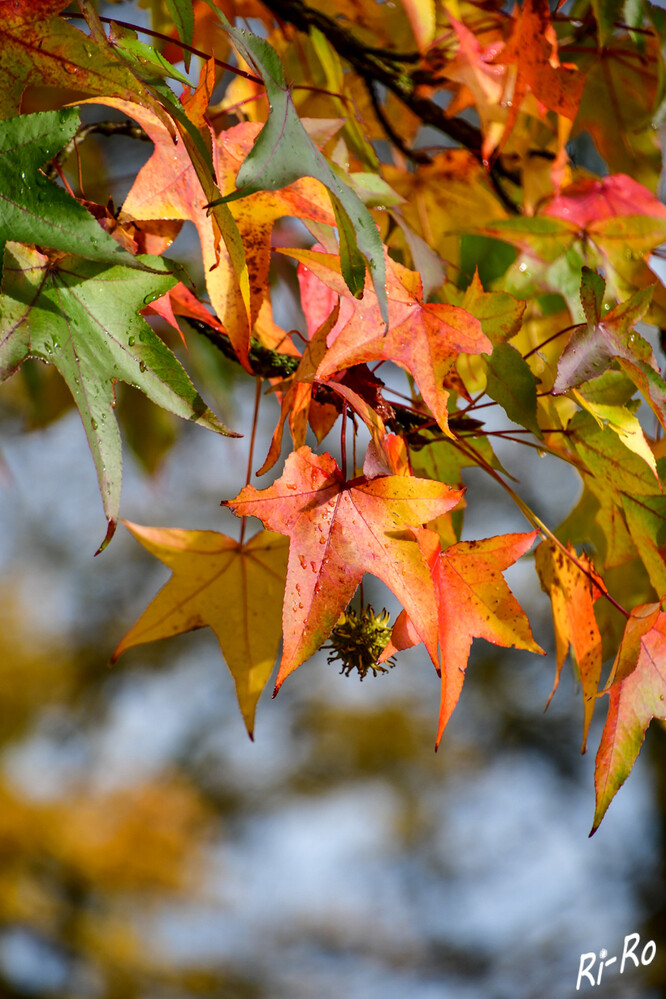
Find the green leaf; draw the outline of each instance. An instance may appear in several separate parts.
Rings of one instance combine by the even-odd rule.
[[[577,393],[578,399],[583,407],[595,418],[600,426],[606,426],[613,430],[627,447],[645,461],[653,471],[656,483],[658,480],[656,460],[639,421],[632,411],[628,407],[594,402]]]
[[[568,343],[559,360],[557,377],[553,387],[554,393],[561,393],[576,387],[602,374],[615,360],[643,395],[662,424],[666,427],[666,384],[660,374],[650,345],[634,328],[648,309],[652,295],[652,287],[640,290],[602,317],[601,303],[605,286],[603,279],[584,267],[581,288],[581,301],[588,322],[575,328]]]
[[[567,440],[572,447],[598,481],[611,493],[623,492],[632,495],[653,495],[659,492],[659,484],[650,466],[638,455],[623,444],[615,431],[608,426],[600,427],[592,415],[582,412],[577,412],[569,424],[567,430]]]
[[[651,583],[658,595],[666,594],[666,566],[662,552],[666,543],[666,496],[645,496],[635,497],[623,494],[622,501],[628,529],[650,578]]]
[[[543,436],[537,421],[537,405],[536,380],[527,363],[516,349],[509,344],[504,343],[496,346],[486,362],[488,367],[486,393],[502,406],[510,420],[532,431],[539,439]]]
[[[624,0],[592,0],[592,6],[597,23],[598,31],[599,46],[603,47],[614,30],[614,22],[619,19],[623,8]]]
[[[114,48],[122,54],[138,73],[139,77],[145,79],[147,73],[176,80],[189,88],[190,84],[189,79],[177,69],[160,53],[151,46],[139,40],[135,31],[114,23],[111,28],[110,40]]]
[[[605,280],[601,275],[584,265],[582,271],[580,296],[583,309],[588,326],[593,327],[599,322],[605,290]]]
[[[180,38],[185,44],[191,46],[193,38],[194,22],[194,16],[192,4],[192,0],[166,0],[167,7],[172,17]],[[183,49],[183,55],[186,72],[189,70],[191,55],[186,49]]]
[[[224,434],[231,433],[206,406],[176,358],[139,315],[137,311],[168,291],[176,283],[167,261],[153,257],[143,258],[157,273],[147,273],[120,266],[111,266],[68,256],[54,262],[35,248],[8,242],[5,252],[5,271],[0,306],[0,381],[10,377],[29,356],[54,364],[66,382],[78,408],[96,466],[108,527],[103,549],[114,533],[119,509],[121,478],[121,443],[114,412],[114,383],[121,380],[143,391],[153,402],[181,417]]]
[[[276,53],[266,41],[248,32],[232,27],[221,12],[216,10],[241,56],[255,68],[264,81],[271,112],[252,149],[239,170],[236,181],[238,190],[224,197],[222,202],[229,202],[259,191],[280,189],[305,176],[314,177],[325,185],[331,198],[338,225],[342,271],[346,283],[353,295],[359,298],[363,289],[366,264],[371,274],[383,320],[388,324],[388,308],[384,257],[381,240],[375,223],[368,210],[352,189],[343,183],[307,134],[294,107],[290,90],[285,81],[284,70]]]
[[[34,244],[67,252],[98,262],[116,263],[145,270],[147,265],[123,249],[76,200],[40,172],[40,168],[72,138],[79,125],[78,111],[74,108],[26,115],[0,122],[0,255],[6,241],[11,240]]]
[[[462,299],[459,303],[464,309],[480,321],[484,333],[495,346],[499,345],[517,334],[521,330],[523,316],[527,303],[503,291],[485,292],[477,271],[472,281],[468,286]]]

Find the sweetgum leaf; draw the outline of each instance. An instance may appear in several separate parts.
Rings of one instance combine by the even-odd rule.
[[[29,356],[54,364],[66,382],[78,407],[96,467],[108,528],[103,548],[115,531],[119,507],[121,480],[121,454],[120,437],[114,413],[114,383],[121,380],[143,391],[153,402],[185,419],[225,434],[231,433],[206,406],[175,357],[138,314],[138,310],[167,291],[177,281],[163,258],[143,258],[151,267],[152,273],[64,256],[54,261],[36,249],[17,243],[6,244],[3,293],[0,297],[0,381],[10,377]]]
[[[548,703],[552,698],[559,683],[562,668],[569,647],[576,666],[581,684],[584,703],[584,719],[582,753],[586,751],[586,742],[597,696],[602,666],[602,640],[594,612],[594,602],[603,594],[605,587],[586,554],[579,555],[576,560],[589,571],[587,576],[572,559],[567,558],[561,549],[548,541],[543,541],[535,551],[535,564],[542,588],[549,596],[551,601],[556,645],[556,677]],[[575,556],[574,548],[569,544],[567,549]]]
[[[194,16],[192,0],[166,0],[167,7],[177,29],[180,39],[187,45],[192,45],[194,26]],[[189,71],[191,55],[186,48],[182,52],[186,71]]]
[[[609,696],[608,713],[595,763],[596,810],[591,835],[596,831],[611,801],[628,776],[638,755],[648,727],[654,717],[666,722],[666,678],[664,665],[666,654],[666,614],[659,603],[636,606],[630,614],[606,689]]]
[[[295,109],[282,65],[274,49],[264,40],[248,32],[232,27],[222,13],[217,11],[240,54],[255,68],[264,81],[271,110],[268,119],[236,177],[237,191],[222,200],[228,202],[262,190],[278,190],[305,176],[315,177],[327,188],[333,205],[339,234],[342,271],[346,284],[355,298],[363,294],[366,265],[371,275],[382,318],[388,324],[388,304],[386,295],[384,253],[377,227],[368,210],[352,189],[343,182],[321,153],[305,130]]]
[[[437,628],[436,601],[429,570],[411,528],[433,519],[456,506],[464,492],[441,483],[406,475],[361,476],[347,482],[331,454],[316,455],[306,446],[289,455],[282,476],[264,491],[247,485],[235,499],[224,502],[239,516],[257,516],[267,528],[290,536],[289,557],[283,614],[283,654],[276,687],[325,642],[366,572],[378,577],[390,588],[409,613],[421,641],[436,660]]]
[[[112,657],[112,663],[128,648],[207,626],[212,629],[234,680],[239,704],[248,732],[252,738],[256,705],[275,663],[282,633],[281,619],[287,560],[288,540],[281,534],[261,531],[244,544],[217,532],[145,527],[123,521],[126,527],[143,546],[172,570],[173,575],[119,644]]]
[[[420,275],[395,262],[386,253],[386,265],[389,325],[385,333],[377,297],[368,280],[363,300],[353,298],[342,280],[340,262],[336,255],[307,250],[280,248],[280,251],[297,259],[323,284],[343,297],[339,321],[328,337],[328,349],[317,371],[317,379],[326,380],[342,369],[376,360],[391,360],[412,374],[424,399],[443,431],[452,436],[448,427],[447,390],[442,386],[460,354],[490,353],[492,344],[482,331],[481,322],[460,307],[438,303],[424,303]],[[315,294],[314,282],[309,291]]]
[[[535,377],[523,357],[514,347],[507,343],[501,343],[496,346],[486,362],[488,366],[486,391],[488,395],[502,406],[509,418],[514,422],[530,430],[539,438],[543,436],[537,420],[537,389]]]
[[[642,393],[662,425],[666,427],[666,385],[659,371],[650,345],[634,328],[648,309],[652,295],[652,288],[642,289],[602,316],[602,303],[605,286],[603,278],[585,266],[582,273],[581,302],[588,322],[575,328],[568,343],[559,360],[557,377],[553,387],[554,393],[562,393],[602,374],[616,360]]]
[[[527,617],[501,574],[531,547],[537,532],[503,535],[486,539],[460,542],[441,551],[438,537],[433,531],[420,528],[415,532],[435,585],[438,609],[438,636],[441,664],[441,696],[436,748],[459,699],[473,639],[478,636],[496,645],[525,649],[537,653],[545,654],[533,637]],[[406,609],[398,616],[391,639],[378,661],[383,662],[397,651],[414,646],[421,640]]]
[[[3,4],[0,22],[0,117],[10,117],[17,113],[22,96],[27,86],[52,86],[97,95],[113,95],[151,107],[168,123],[167,118],[150,92],[103,38],[85,34],[57,15],[68,4],[62,0],[14,0]]]
[[[30,114],[0,122],[0,259],[5,242],[9,240],[37,244],[43,248],[52,248],[100,262],[120,264],[145,270],[146,264],[123,249],[98,223],[79,202],[40,173],[40,168],[72,138],[79,124],[79,116],[75,107],[61,110]]]

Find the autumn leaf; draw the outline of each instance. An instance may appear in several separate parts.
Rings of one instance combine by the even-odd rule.
[[[540,440],[543,436],[537,420],[537,386],[535,377],[521,354],[509,343],[501,343],[496,345],[487,361],[487,380],[486,391],[490,398],[499,403],[512,421],[532,431]]]
[[[624,634],[605,691],[609,695],[608,713],[596,759],[595,770],[596,810],[590,836],[596,831],[615,795],[628,776],[638,755],[648,727],[653,718],[666,722],[666,614],[659,603],[640,605],[633,609],[627,621]]]
[[[543,654],[543,650],[534,640],[527,618],[502,576],[502,572],[520,558],[533,544],[537,532],[503,535],[488,539],[460,542],[440,552],[439,539],[432,531],[419,531],[419,541],[431,571],[437,594],[441,669],[441,695],[436,747],[459,699],[473,638],[481,637],[496,645],[519,648]],[[415,645],[420,640],[406,608],[396,621],[391,641],[382,655],[380,662],[398,651]]]
[[[142,390],[152,401],[180,417],[225,434],[231,433],[206,406],[176,358],[137,313],[152,299],[160,296],[176,282],[167,262],[160,258],[143,258],[154,272],[148,273],[123,267],[106,265],[63,254],[54,260],[34,249],[17,243],[6,244],[3,290],[0,300],[0,380],[6,380],[30,356],[54,364],[66,382],[78,408],[96,467],[108,528],[102,548],[106,546],[115,531],[119,508],[121,477],[121,453],[120,438],[114,412],[114,383],[121,380]]]
[[[264,491],[247,485],[235,499],[224,502],[239,516],[257,516],[265,526],[291,537],[283,617],[283,655],[276,686],[277,691],[285,678],[324,643],[366,572],[376,576],[386,584],[409,613],[418,635],[436,661],[437,607],[429,570],[411,530],[454,507],[464,491],[437,482],[403,475],[369,478],[362,476],[346,482],[335,460],[327,453],[317,457],[306,446],[289,455],[282,476]]]
[[[276,191],[306,177],[317,178],[329,192],[338,230],[342,273],[352,295],[356,297],[363,294],[366,266],[370,274],[380,313],[384,321],[388,323],[388,305],[386,300],[384,255],[376,224],[362,201],[332,168],[307,133],[294,107],[291,91],[286,82],[283,68],[275,51],[266,40],[246,31],[231,26],[222,12],[217,11],[239,53],[258,71],[264,81],[270,109],[269,116],[236,177],[237,191],[224,197],[226,202],[262,191]]]
[[[443,387],[444,379],[461,353],[490,353],[492,345],[482,331],[480,322],[458,306],[423,302],[420,275],[397,264],[386,254],[387,289],[389,308],[389,326],[386,335],[376,297],[368,281],[362,301],[354,299],[341,277],[339,260],[335,255],[295,249],[280,250],[297,259],[325,284],[353,306],[351,316],[344,323],[345,313],[341,310],[341,320],[328,337],[329,348],[317,371],[317,378],[325,381],[344,368],[372,361],[391,360],[412,374],[426,402],[442,430],[449,434],[447,406],[448,393]]]
[[[79,202],[42,174],[39,169],[72,138],[79,124],[77,109],[67,108],[60,111],[50,111],[17,117],[0,123],[0,261],[6,240],[35,244],[78,255],[91,260],[121,264],[146,270],[147,264],[123,249]]]
[[[234,679],[238,701],[249,734],[252,739],[256,705],[274,666],[280,644],[282,607],[287,559],[287,540],[280,534],[261,531],[244,544],[217,532],[145,527],[124,521],[125,526],[144,547],[172,570],[173,575],[119,644],[111,657],[113,663],[129,648],[207,626],[214,631],[224,658]]]
[[[27,86],[49,86],[98,95],[112,95],[150,107],[167,122],[168,118],[148,89],[106,42],[85,34],[57,15],[68,5],[64,0],[17,0],[3,5],[0,23],[0,117],[10,117],[17,112],[21,98]]]
[[[563,64],[559,60],[557,38],[552,23],[547,0],[526,0],[516,13],[511,37],[503,48],[494,58],[494,63],[509,68],[505,80],[503,100],[496,102],[500,105],[506,104],[509,110],[504,139],[513,128],[526,95],[531,92],[542,107],[573,121],[576,116],[584,88],[585,76],[576,66]]]
[[[509,108],[502,103],[506,72],[504,67],[496,64],[498,43],[494,41],[484,48],[479,39],[447,10],[448,17],[458,41],[458,50],[455,56],[447,62],[443,70],[445,77],[462,85],[463,89],[456,93],[447,109],[448,115],[453,115],[469,104],[468,93],[472,97],[480,119],[484,138],[481,151],[483,159],[487,162],[505,134]]]
[[[650,345],[634,328],[644,315],[650,303],[652,289],[639,290],[628,300],[619,304],[609,311],[604,311],[602,306],[605,290],[605,280],[598,274],[585,266],[582,271],[581,300],[587,323],[575,327],[570,339],[559,360],[557,377],[553,387],[554,393],[562,393],[602,374],[615,360],[641,391],[662,425],[666,427],[666,383],[662,378]]]
[[[652,495],[661,491],[660,482],[655,476],[653,467],[639,454],[624,443],[614,428],[608,425],[602,425],[588,413],[577,412],[567,426],[567,442],[603,487],[611,493],[625,493],[631,496]]]
[[[257,475],[263,475],[274,465],[280,456],[284,423],[288,418],[294,449],[304,446],[311,409],[315,404],[312,397],[316,370],[326,351],[326,337],[337,321],[339,312],[339,301],[333,308],[331,313],[307,343],[294,375],[286,382],[281,384],[282,393],[280,417],[272,437],[267,456]]]
[[[587,738],[597,696],[602,666],[602,642],[594,611],[594,602],[605,592],[605,587],[586,554],[576,555],[572,545],[568,544],[568,550],[576,559],[578,564],[571,558],[567,558],[562,549],[545,540],[535,550],[535,564],[542,588],[551,599],[556,645],[556,675],[553,689],[548,700],[549,704],[559,684],[561,670],[569,648],[581,682],[584,705],[584,721],[581,753],[585,753]]]
[[[153,155],[140,171],[123,205],[123,215],[132,221],[162,218],[188,220],[194,223],[200,240],[206,283],[212,306],[229,337],[240,359],[247,362],[250,334],[246,304],[240,288],[235,264],[226,246],[219,245],[213,218],[207,207],[208,199],[182,142],[175,146],[168,131],[151,111],[116,100],[102,100],[138,120],[155,145]],[[260,192],[227,207],[240,234],[248,272],[250,303],[249,323],[254,325],[267,290],[272,230],[275,220],[285,215],[306,217],[316,221],[331,224],[335,222],[325,191],[317,181],[306,178],[278,192]],[[213,159],[218,185],[223,192],[233,186],[237,171],[252,147],[260,128],[256,123],[243,123],[218,135],[213,142]]]
[[[507,292],[499,291],[485,291],[479,276],[477,267],[472,280],[465,290],[460,305],[469,313],[480,321],[482,330],[495,347],[504,343],[520,332],[527,303],[516,298]]]

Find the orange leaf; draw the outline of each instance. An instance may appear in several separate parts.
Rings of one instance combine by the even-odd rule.
[[[654,717],[666,722],[666,614],[659,603],[637,606],[630,614],[606,689],[609,696],[608,713],[596,759],[595,771],[596,809],[591,835],[596,831],[611,801],[629,774],[639,753],[647,728]]]
[[[312,404],[312,391],[316,369],[326,350],[326,337],[337,321],[340,306],[336,302],[330,315],[323,322],[312,338],[307,344],[296,371],[290,380],[282,396],[280,417],[272,437],[267,457],[256,475],[265,474],[276,462],[280,456],[284,423],[288,416],[294,449],[297,449],[305,444],[308,419]]]
[[[441,551],[438,535],[431,531],[419,531],[419,540],[425,557],[430,567],[437,594],[441,667],[441,696],[436,748],[460,695],[473,638],[481,637],[496,645],[520,648],[539,653],[544,653],[533,637],[527,618],[501,574],[530,548],[538,532],[504,535],[482,540],[461,542]],[[403,612],[397,620],[391,640],[379,661],[385,660],[396,651],[413,646],[419,641],[412,624]]]
[[[572,121],[576,116],[584,88],[585,76],[577,67],[559,63],[557,40],[551,20],[547,0],[525,0],[522,10],[517,11],[513,33],[505,47],[494,59],[497,64],[516,67],[508,83],[511,89],[505,91],[505,98],[510,109],[506,135],[513,127],[525,95],[530,91],[542,106]]]
[[[556,675],[553,688],[548,700],[548,705],[558,686],[562,668],[569,646],[580,677],[584,703],[584,726],[581,752],[585,753],[587,737],[597,695],[602,666],[602,640],[593,609],[594,602],[603,594],[605,588],[590,559],[584,553],[576,558],[591,574],[586,574],[554,544],[544,541],[536,549],[535,562],[542,588],[551,599],[556,645]],[[569,544],[567,549],[575,556],[574,547]]]
[[[217,532],[144,527],[124,521],[125,525],[142,545],[172,570],[173,575],[113,652],[112,662],[131,647],[207,626],[213,630],[234,680],[239,704],[248,732],[252,738],[256,705],[273,668],[279,647],[281,628],[280,615],[282,604],[287,555],[285,538],[262,530],[243,545]]]
[[[441,386],[460,353],[490,353],[493,345],[483,333],[479,321],[458,306],[424,303],[420,276],[395,262],[385,253],[389,315],[388,333],[381,317],[380,307],[370,279],[367,279],[362,300],[353,299],[342,277],[338,255],[296,249],[280,250],[299,260],[326,285],[335,291],[354,308],[346,322],[344,313],[329,336],[329,348],[317,372],[318,379],[325,380],[344,368],[371,361],[390,360],[411,373],[441,429],[449,435],[447,407],[448,392]]]
[[[116,95],[126,100],[151,107],[154,114],[166,124],[171,120],[146,87],[133,73],[127,64],[115,54],[112,47],[104,41],[85,34],[57,15],[68,4],[62,0],[17,0],[11,3],[3,3],[0,21],[0,118],[15,115],[27,86],[50,86],[96,95]]]
[[[290,536],[289,560],[283,614],[283,657],[276,684],[276,691],[287,676],[324,643],[366,572],[381,578],[408,611],[419,636],[436,662],[437,628],[437,605],[429,571],[412,529],[456,506],[463,491],[435,481],[406,476],[359,477],[347,482],[334,459],[327,453],[318,457],[306,446],[288,456],[282,477],[262,492],[247,485],[235,499],[224,502],[239,516],[256,516],[268,527]]]
[[[207,289],[214,309],[241,360],[247,359],[251,326],[257,319],[268,285],[272,228],[276,219],[285,216],[305,217],[321,223],[336,224],[324,186],[312,178],[305,178],[277,192],[259,192],[233,202],[228,206],[241,235],[248,270],[250,293],[250,327],[244,297],[227,248],[220,241],[214,217],[206,208],[208,200],[182,141],[175,144],[166,129],[151,111],[122,101],[102,98],[98,102],[114,106],[140,123],[155,145],[153,155],[139,172],[123,206],[123,214],[137,220],[161,218],[189,220],[194,223],[200,239]],[[262,127],[260,123],[244,122],[213,138],[213,159],[218,185],[223,194],[235,189],[235,177]]]

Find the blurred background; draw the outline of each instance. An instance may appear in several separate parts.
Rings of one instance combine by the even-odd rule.
[[[254,744],[247,739],[229,675],[212,633],[205,630],[129,651],[110,669],[110,653],[169,575],[121,528],[108,550],[92,558],[105,530],[95,474],[78,415],[69,408],[42,427],[30,402],[30,378],[47,379],[38,398],[58,405],[58,377],[41,363],[3,388],[0,561],[0,996],[69,999],[338,999],[530,998],[574,996],[581,953],[620,954],[625,934],[656,941],[656,957],[647,967],[608,968],[595,994],[647,998],[666,995],[664,899],[664,737],[654,724],[634,771],[592,840],[593,764],[606,705],[601,701],[586,757],[579,754],[583,703],[568,669],[548,712],[542,713],[555,676],[553,659],[474,642],[463,695],[437,754],[433,753],[439,685],[431,663],[419,648],[403,655],[388,675],[342,677],[322,652],[291,676],[273,702],[266,693],[259,704]],[[141,524],[217,529],[236,538],[240,522],[218,504],[243,485],[248,444],[167,420],[163,432],[175,442],[159,462],[149,446],[164,418],[126,391],[118,404],[122,419],[145,444],[135,452],[126,433],[122,515]],[[525,448],[525,463],[503,456],[539,515],[557,524],[575,500],[575,484],[564,470]],[[469,474],[465,538],[527,528],[492,485]],[[506,574],[543,648],[552,649],[550,613],[528,556]],[[206,397],[232,428],[248,428],[247,395],[228,373]],[[268,398],[254,467],[261,462],[278,405]],[[394,611],[389,592],[368,583],[365,599]]]

